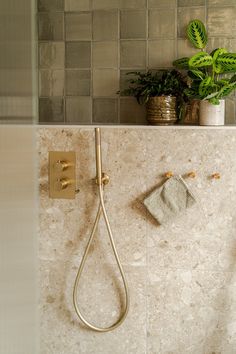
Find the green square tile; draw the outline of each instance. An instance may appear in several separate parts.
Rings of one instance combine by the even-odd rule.
[[[138,38],[141,39],[145,39],[147,35],[147,31],[146,29],[147,25],[147,21],[146,10],[122,10],[121,13],[121,21],[120,28],[121,39],[134,39]]]
[[[93,101],[93,123],[112,124],[117,124],[118,122],[118,99],[102,98],[95,98]]]
[[[157,40],[149,41],[149,48],[148,53],[149,51],[149,68],[165,68],[172,67],[172,63],[176,56],[175,55],[175,40],[169,39],[159,39],[161,40]]]
[[[112,9],[119,8],[119,0],[92,0],[92,7],[94,10],[103,9]]]
[[[146,0],[120,0],[120,8],[135,9],[142,8],[146,8]]]
[[[118,41],[105,41],[103,42],[93,42],[93,67],[96,68],[117,68],[118,66]]]
[[[208,0],[208,5],[209,7],[220,6],[236,6],[236,0]]]
[[[93,74],[93,95],[98,97],[101,96],[109,97],[110,96],[116,96],[119,89],[119,74],[118,70],[112,69],[94,69]]]
[[[123,40],[120,45],[120,49],[121,51],[120,56],[121,64],[121,68],[145,68],[146,66],[146,41],[141,41],[133,40],[127,41]]]
[[[54,11],[63,11],[64,9],[64,0],[38,0],[38,10],[39,12]]]
[[[64,42],[44,42],[39,44],[39,67],[42,68],[53,68],[55,69],[64,68],[65,60],[65,46]]]
[[[148,0],[148,7],[151,8],[173,8],[177,6],[177,0]]]
[[[51,96],[63,96],[64,94],[64,70],[55,70],[41,69],[39,72],[39,95],[44,97]]]
[[[179,7],[196,6],[205,6],[206,4],[206,0],[178,0],[178,5]]]
[[[91,75],[91,71],[89,70],[79,70],[67,69],[66,72],[66,95],[69,96],[90,96]]]
[[[71,12],[75,11],[86,11],[90,10],[90,0],[65,0],[65,11]]]
[[[64,101],[62,97],[52,97],[50,98],[40,98],[39,101],[39,122],[42,123],[63,123],[64,121]]]
[[[66,123],[73,124],[91,124],[92,120],[92,101],[90,97],[67,97],[66,100]]]
[[[176,19],[175,10],[173,9],[151,9],[153,10],[149,10],[149,38],[175,38],[176,32]]]
[[[208,35],[214,37],[214,36],[231,37],[236,37],[236,6],[234,7],[219,7],[213,8],[213,7],[208,9]]]
[[[146,118],[146,110],[145,105],[139,105],[136,99],[134,98],[121,98],[120,105],[120,123],[123,124],[145,124],[147,123]]]
[[[113,40],[118,39],[118,32],[119,24],[118,26],[119,15],[118,10],[109,10],[105,11],[94,11],[93,16],[93,39],[96,40]]]
[[[90,12],[83,12],[81,13],[69,13],[65,14],[65,28],[66,40],[90,40],[92,37],[92,16]]]
[[[91,66],[91,43],[89,42],[84,41],[81,41],[77,42],[66,42],[66,68],[90,68]]]
[[[62,13],[57,12],[53,13],[49,12],[51,13],[39,13],[38,16],[38,36],[39,40],[55,40],[53,41],[63,40],[64,36],[64,22],[63,13]]]

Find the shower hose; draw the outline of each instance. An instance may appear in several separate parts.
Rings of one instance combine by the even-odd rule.
[[[113,237],[112,231],[110,225],[105,207],[104,200],[103,192],[105,184],[107,184],[109,179],[102,171],[101,145],[101,141],[100,128],[95,128],[95,141],[96,161],[96,165],[97,175],[96,182],[98,186],[99,196],[100,201],[97,213],[90,237],[86,246],[85,251],[80,264],[76,277],[73,292],[73,302],[76,313],[85,326],[95,331],[100,332],[108,332],[113,330],[120,326],[124,321],[128,313],[130,300],[129,295],[128,287],[125,275],[117,252]],[[88,321],[82,314],[79,307],[78,300],[78,294],[79,284],[84,267],[89,251],[91,245],[95,235],[98,225],[100,218],[102,214],[103,214],[112,248],[121,276],[123,282],[125,294],[125,302],[124,309],[121,314],[119,319],[115,323],[108,327],[103,328],[96,326]]]

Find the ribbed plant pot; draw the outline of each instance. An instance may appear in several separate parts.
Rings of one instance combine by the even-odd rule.
[[[155,125],[171,125],[175,123],[176,123],[177,119],[176,108],[176,97],[172,96],[159,96],[157,97],[151,97],[147,103],[146,105],[147,111],[147,119],[150,124]]]
[[[207,126],[221,126],[225,124],[225,100],[220,100],[220,104],[218,105],[214,105],[210,103],[210,102],[206,100],[202,100],[200,103],[200,125]]]

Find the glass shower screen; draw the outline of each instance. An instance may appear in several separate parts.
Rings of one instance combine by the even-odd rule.
[[[37,223],[37,175],[35,125],[37,118],[36,62],[35,39],[36,7],[33,0],[0,0],[0,354],[38,354],[37,341],[38,334],[37,323],[37,292],[36,261],[37,239],[36,231]]]

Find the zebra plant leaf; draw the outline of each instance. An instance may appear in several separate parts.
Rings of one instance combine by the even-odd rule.
[[[189,72],[190,77],[196,80],[197,79],[202,80],[204,79],[206,75],[200,70],[196,69],[191,69]]]
[[[199,86],[199,92],[200,96],[204,98],[208,96],[208,95],[212,93],[212,88],[213,82],[211,77],[209,76],[207,77],[203,80],[202,81],[200,85]]]
[[[189,63],[188,65],[189,59],[188,57],[184,57],[179,59],[178,59],[173,62],[173,65],[178,68],[181,69],[188,69],[189,67]]]
[[[192,20],[194,21],[190,21],[187,28],[187,35],[190,41],[193,45],[195,47],[199,49],[202,49],[206,47],[208,39],[206,29],[203,23],[199,20]]]
[[[198,53],[197,54],[190,58],[189,62],[189,66],[193,68],[198,68],[212,65],[213,63],[213,59],[211,55],[210,55],[206,52],[203,51]]]
[[[217,60],[219,56],[227,53],[227,50],[224,48],[217,48],[219,49],[215,49],[211,54],[211,55],[213,58],[213,69],[217,74],[221,73],[222,70],[222,66],[221,65]]]
[[[236,82],[231,82],[233,83],[229,83],[229,84],[222,87],[217,96],[217,98],[221,99],[222,98],[229,95],[230,93],[236,89]]]
[[[230,83],[232,83],[236,82],[236,74],[232,76],[230,80]]]
[[[221,72],[225,72],[236,71],[236,53],[224,53],[226,54],[219,55],[216,60],[216,64],[221,66],[222,69]]]

